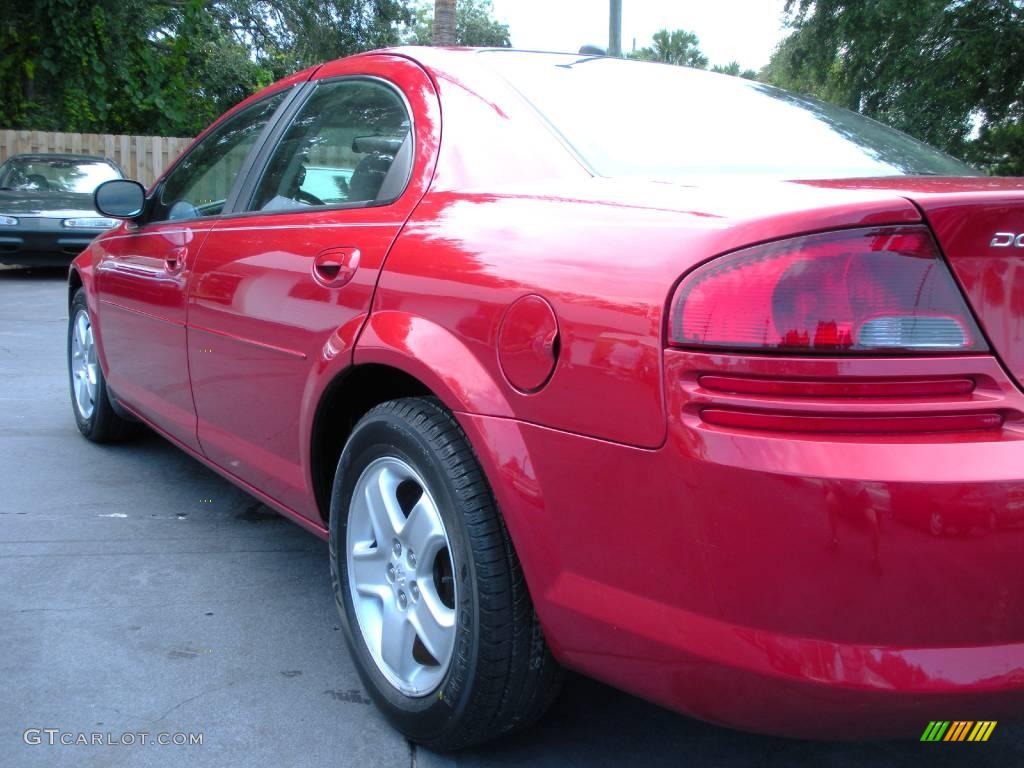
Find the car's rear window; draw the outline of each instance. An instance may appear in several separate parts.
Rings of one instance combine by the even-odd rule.
[[[712,175],[754,175],[790,179],[835,178],[902,175],[978,175],[973,168],[906,135],[861,115],[760,83],[682,67],[598,57],[485,50],[482,54],[536,109],[598,175],[673,179]]]

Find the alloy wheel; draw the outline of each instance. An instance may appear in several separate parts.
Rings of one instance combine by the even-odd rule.
[[[96,403],[99,373],[92,327],[86,310],[82,309],[75,315],[71,344],[71,372],[75,406],[82,419],[87,420],[92,416]]]
[[[360,630],[377,668],[392,685],[407,696],[425,696],[439,687],[450,665],[456,634],[456,588],[449,539],[433,495],[421,475],[402,459],[387,455],[370,463],[357,480],[350,505],[346,537],[346,560],[351,597]]]

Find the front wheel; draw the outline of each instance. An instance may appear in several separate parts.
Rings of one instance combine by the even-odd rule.
[[[91,318],[88,310],[84,288],[78,288],[70,304],[67,340],[67,354],[72,406],[78,430],[89,440],[100,443],[117,441],[135,432],[136,425],[118,415],[111,404],[108,390],[98,358]]]
[[[335,478],[330,517],[330,559],[334,593],[350,648],[367,691],[395,726],[410,739],[436,749],[449,750],[473,745],[528,725],[542,716],[557,692],[562,674],[546,646],[519,564],[489,487],[463,432],[451,414],[432,399],[412,398],[383,403],[370,411],[355,427],[340,458]]]

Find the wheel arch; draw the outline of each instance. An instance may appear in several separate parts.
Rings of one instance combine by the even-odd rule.
[[[315,408],[310,435],[310,478],[320,516],[326,525],[329,518],[330,500],[335,469],[349,435],[359,419],[375,406],[383,402],[404,397],[429,396],[433,394],[422,382],[400,369],[389,365],[371,364],[349,366],[335,376],[324,389]]]
[[[379,403],[402,397],[435,397],[453,413],[478,413],[508,417],[512,416],[512,410],[501,390],[468,348],[451,332],[430,320],[398,311],[384,311],[371,314],[360,332],[349,365],[324,377],[326,383],[316,382],[311,389],[319,394],[309,400],[310,425],[308,442],[309,474],[318,509],[325,523],[329,517],[330,495],[335,467],[348,436],[358,419]],[[471,444],[479,456],[481,448],[470,438]]]
[[[69,269],[68,280],[67,306],[70,307],[76,293],[85,284],[78,269],[74,265]]]
[[[507,417],[514,417],[513,409],[500,384],[459,337],[449,329],[429,319],[398,310],[385,310],[372,313],[356,345],[354,361],[357,365],[371,363],[387,365],[403,370],[424,383],[451,411]]]
[[[97,271],[95,264],[97,258],[95,240],[94,244],[89,246],[71,262],[68,273],[67,306],[70,315],[70,307],[76,293],[79,289],[84,289],[85,293],[86,304],[93,318],[93,329],[99,362],[104,375],[108,373],[109,367],[105,352],[102,329],[99,320],[99,302],[96,289],[97,277]]]
[[[561,569],[552,557],[558,550],[543,522],[550,519],[521,427],[498,383],[494,382],[475,356],[454,334],[429,320],[393,311],[372,314],[357,342],[351,365],[337,373],[323,389],[314,411],[309,443],[310,473],[319,512],[326,524],[329,518],[330,498],[335,469],[348,436],[359,419],[378,403],[402,397],[435,397],[454,414],[483,470],[520,561],[528,585],[543,620],[545,609],[540,598]]]

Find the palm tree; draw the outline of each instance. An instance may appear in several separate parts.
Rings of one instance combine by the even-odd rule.
[[[432,45],[437,46],[447,46],[456,44],[456,0],[435,0],[435,5],[432,35]]]

